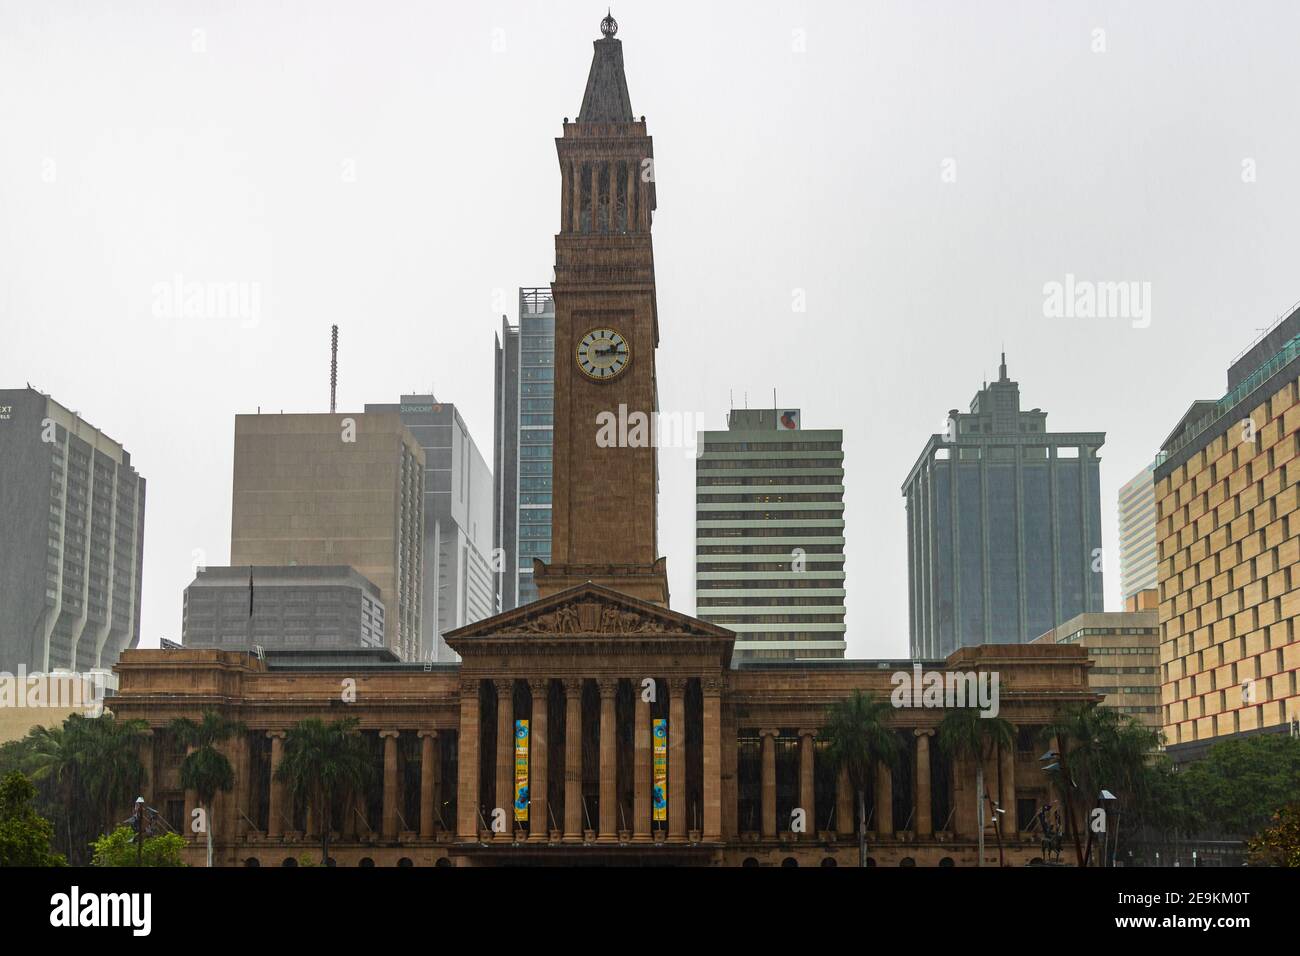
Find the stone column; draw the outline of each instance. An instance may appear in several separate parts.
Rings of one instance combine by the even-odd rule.
[[[285,807],[285,788],[283,783],[277,778],[283,755],[283,741],[285,737],[285,731],[272,731],[267,734],[271,741],[271,776],[268,812],[268,839],[280,839],[284,831],[283,818]]]
[[[561,207],[563,219],[561,226],[561,233],[570,231],[569,226],[572,219],[573,198],[572,161],[564,158],[561,162],[562,180],[562,196]]]
[[[882,762],[878,762],[876,778],[876,800],[875,811],[876,831],[879,837],[890,838],[893,834],[892,789],[892,773],[889,767]]]
[[[775,839],[776,835],[776,779],[775,756],[775,738],[778,733],[778,729],[760,729],[761,745],[761,834],[764,838]]]
[[[460,707],[458,731],[457,802],[457,835],[460,840],[476,840],[479,832],[478,818],[480,795],[480,729],[479,680],[462,680],[459,687]]]
[[[194,811],[199,808],[198,793],[192,789],[185,789],[184,794],[184,809],[185,819],[183,832],[187,839],[196,839],[202,836],[206,843],[206,833],[196,833],[194,829],[195,817]],[[186,749],[186,757],[192,754],[195,748],[190,744]],[[207,825],[211,825],[211,821],[207,821]]]
[[[434,791],[435,743],[437,735],[436,731],[419,731],[421,742],[421,778],[420,815],[419,834],[422,839],[430,839],[435,835],[434,814],[435,798]]]
[[[857,816],[856,795],[853,791],[847,768],[841,767],[837,779],[836,831],[839,836],[851,836],[856,832]]]
[[[921,839],[931,837],[933,832],[932,813],[930,751],[929,740],[935,732],[929,729],[918,728],[913,731],[916,738],[916,760],[915,815],[917,837]]]
[[[599,822],[598,843],[617,843],[616,736],[616,719],[615,698],[618,681],[612,678],[600,678],[597,682],[601,700],[600,726],[599,809]]]
[[[397,810],[398,806],[398,743],[399,730],[383,730],[378,733],[384,744],[383,810],[382,815],[382,836],[386,839],[395,840],[398,832]]]
[[[616,227],[617,165],[612,160],[604,163],[608,188],[606,200],[607,232],[611,234],[615,233]]]
[[[703,826],[702,837],[705,842],[722,842],[722,716],[721,712],[722,682],[721,678],[703,678],[702,682],[703,756]]]
[[[686,747],[687,739],[686,716],[686,693],[689,682],[687,678],[674,678],[669,681],[670,696],[669,707],[669,765],[668,769],[669,801],[668,807],[669,827],[667,843],[684,843],[687,839],[687,823],[689,810],[686,799]]]
[[[651,793],[653,785],[653,767],[652,719],[650,703],[638,687],[634,685],[635,699],[634,728],[633,740],[634,746],[634,761],[633,842],[647,843],[652,841],[652,808]]]
[[[240,837],[244,836],[250,827],[251,805],[252,747],[247,732],[241,731],[236,738],[235,753],[236,757],[235,826],[231,832]]]
[[[565,810],[563,843],[578,843],[582,842],[583,826],[582,793],[582,737],[581,710],[583,679],[571,678],[563,681],[566,703],[565,784]]]
[[[636,231],[636,224],[633,218],[635,207],[635,194],[637,167],[635,160],[629,159],[627,165],[625,204],[625,230],[630,233]]]
[[[798,733],[800,740],[799,806],[805,811],[806,833],[808,838],[814,838],[817,832],[817,823],[815,801],[815,747],[816,729],[800,729]]]
[[[139,796],[144,798],[148,807],[154,803],[154,783],[156,772],[154,755],[155,751],[155,738],[153,729],[145,729],[139,748],[139,757],[142,770]]]
[[[546,842],[549,834],[548,783],[548,728],[549,678],[529,679],[531,699],[529,762],[529,842]]]
[[[1001,816],[1002,838],[1018,837],[1018,830],[1016,802],[1015,758],[1016,752],[1016,728],[1012,726],[1012,744],[1002,748],[1000,756],[1001,760],[1001,789],[1000,804],[1004,812]]]
[[[513,679],[499,679],[493,681],[497,698],[496,780],[493,814],[497,808],[504,810],[506,826],[505,832],[496,834],[495,839],[505,842],[512,841],[515,823],[513,806],[514,762]],[[490,823],[492,814],[488,814]]]

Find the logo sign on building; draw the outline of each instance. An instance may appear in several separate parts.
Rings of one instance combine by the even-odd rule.
[[[515,820],[520,822],[527,821],[529,800],[528,771],[529,743],[529,720],[518,718],[515,722],[515,782],[514,815]]]
[[[658,821],[667,821],[667,775],[668,721],[664,718],[653,719],[653,820]]]
[[[800,410],[786,410],[779,413],[777,417],[777,430],[798,430],[800,426],[799,424]]]

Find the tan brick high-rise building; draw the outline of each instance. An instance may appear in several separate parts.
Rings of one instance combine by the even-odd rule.
[[[379,587],[386,612],[386,644],[403,659],[417,658],[421,619],[424,451],[395,412],[375,413],[240,415],[236,417],[232,511],[231,562],[232,566],[349,566]]]
[[[1217,401],[1197,401],[1165,442],[1155,471],[1159,573],[1163,723],[1174,758],[1198,756],[1210,742],[1237,734],[1286,731],[1289,721],[1300,717],[1297,674],[1300,669],[1300,512],[1296,508],[1300,477],[1300,312],[1299,308],[1284,318],[1230,366],[1227,395]]]

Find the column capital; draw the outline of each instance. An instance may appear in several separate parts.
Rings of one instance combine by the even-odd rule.
[[[505,694],[513,694],[514,682],[513,678],[493,678],[492,683],[498,695]]]
[[[776,738],[779,734],[779,729],[771,728],[766,729],[759,729],[758,734],[759,732],[760,737],[771,737]]]
[[[601,698],[611,698],[615,696],[618,685],[618,678],[597,678],[596,682]]]
[[[417,732],[417,736],[421,739],[430,738],[437,738],[439,734],[439,730],[421,730]]]
[[[462,695],[475,694],[479,691],[481,681],[478,679],[470,679],[466,678],[459,681],[459,690]]]
[[[719,696],[725,691],[727,686],[725,678],[718,676],[706,676],[700,678],[702,694],[707,697],[714,696]]]
[[[539,693],[544,694],[549,693],[550,678],[538,677],[527,678],[527,684],[531,692],[535,695]]]
[[[266,732],[266,737],[272,739],[285,739],[286,735],[286,731],[282,730],[271,730]]]
[[[814,729],[798,729],[797,734],[800,738],[807,737],[817,738],[818,730]]]
[[[379,738],[383,739],[386,738],[397,738],[401,735],[399,730],[380,730],[378,733]]]
[[[566,697],[572,697],[581,695],[584,683],[584,678],[563,678],[562,683]]]
[[[934,737],[936,732],[933,728],[914,728],[913,732],[915,736],[919,738],[924,737]]]
[[[679,676],[669,677],[667,681],[671,693],[676,695],[685,693],[691,678]]]

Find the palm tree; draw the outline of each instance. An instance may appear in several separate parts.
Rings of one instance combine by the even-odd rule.
[[[369,749],[357,729],[359,722],[357,718],[344,718],[327,724],[319,718],[309,718],[301,721],[287,732],[278,778],[287,784],[294,799],[303,798],[314,811],[321,838],[321,866],[328,865],[329,835],[333,824],[332,809],[337,797],[362,790],[369,782],[373,772]]]
[[[1011,726],[1005,719],[998,717],[986,717],[978,708],[960,708],[949,711],[940,722],[937,738],[940,749],[949,759],[974,761],[976,768],[978,866],[984,866],[984,810],[986,797],[984,776],[984,765],[1000,747],[1011,747],[1015,741]],[[1000,826],[996,831],[999,847],[1000,866],[1002,861]]]
[[[1073,815],[1073,801],[1082,798],[1084,812],[1100,803],[1100,790],[1105,787],[1119,792],[1121,806],[1132,807],[1141,803],[1151,782],[1147,769],[1148,759],[1158,746],[1159,735],[1128,715],[1090,703],[1065,708],[1043,732],[1045,739],[1056,738],[1060,753],[1058,769],[1052,773],[1054,783],[1067,812],[1067,823],[1075,845],[1078,864],[1085,867],[1090,863],[1094,831],[1089,827],[1086,845],[1081,846]]]
[[[827,741],[826,757],[837,772],[845,772],[857,796],[860,867],[866,867],[866,809],[865,795],[873,776],[872,771],[880,762],[894,769],[898,763],[900,750],[898,738],[888,724],[888,716],[893,710],[892,705],[857,689],[850,697],[834,704],[828,713],[826,725],[818,734]]]
[[[206,834],[206,866],[213,867],[213,803],[217,792],[229,792],[234,786],[234,772],[227,757],[218,749],[218,745],[245,730],[244,725],[225,717],[213,710],[205,710],[199,723],[187,718],[175,718],[168,728],[189,751],[180,765],[180,778],[183,788],[195,790],[204,813],[204,827]]]
[[[26,765],[32,780],[47,788],[51,799],[63,809],[66,852],[69,860],[75,864],[86,861],[89,841],[96,834],[113,830],[118,811],[137,793],[144,774],[138,751],[149,727],[143,720],[119,720],[109,712],[95,719],[77,714],[70,715],[60,727],[35,727],[29,736],[30,747]]]

